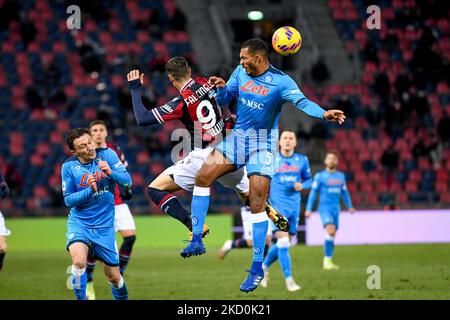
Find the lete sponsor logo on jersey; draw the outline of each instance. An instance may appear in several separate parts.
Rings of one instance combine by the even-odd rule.
[[[240,87],[241,90],[245,92],[249,92],[258,95],[267,96],[270,91],[270,88],[267,87],[262,84],[259,85],[254,83],[256,82],[252,80],[250,80]]]
[[[341,183],[344,182],[340,179],[333,178],[329,178],[326,183],[328,186],[337,185],[343,184]]]
[[[290,165],[286,163],[284,163],[278,168],[278,172],[280,173],[289,172],[299,172],[300,167],[298,166],[293,165],[295,164]]]

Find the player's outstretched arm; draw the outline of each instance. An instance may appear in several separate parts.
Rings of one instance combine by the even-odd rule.
[[[304,157],[306,162],[302,169],[300,173],[300,177],[302,186],[302,190],[310,189],[312,185],[312,181],[310,165],[308,157]]]
[[[282,88],[281,93],[283,100],[291,102],[295,107],[301,110],[312,117],[338,122],[340,125],[345,121],[345,117],[344,113],[340,110],[334,110],[334,109],[326,111],[322,108],[316,103],[308,99],[301,91],[293,79],[287,76],[284,81]]]
[[[311,191],[308,197],[306,208],[305,216],[307,217],[311,216],[312,211],[314,206],[318,190],[319,190],[319,183],[320,178],[319,174],[316,174],[314,177],[314,182],[313,180]]]
[[[142,102],[140,90],[143,84],[144,74],[140,74],[138,70],[132,70],[127,74],[127,78],[130,91],[131,91],[132,99],[133,110],[138,126],[149,126],[159,124],[158,120],[153,112],[146,109]]]
[[[342,195],[345,206],[348,208],[351,213],[354,213],[355,211],[354,207],[353,207],[351,199],[350,194],[346,185],[346,183],[345,182],[342,188]]]
[[[237,67],[232,74],[227,82],[223,79],[219,77],[213,76],[209,77],[209,82],[217,88],[217,101],[219,105],[224,106],[228,104],[233,98],[235,96],[238,94],[239,86],[237,79],[237,75],[239,71],[239,67]]]

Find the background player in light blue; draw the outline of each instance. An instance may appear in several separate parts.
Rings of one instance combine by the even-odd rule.
[[[326,169],[315,174],[313,180],[312,189],[308,198],[305,216],[307,219],[311,216],[317,194],[319,192],[319,197],[318,211],[322,220],[323,225],[326,230],[325,234],[323,267],[326,271],[340,268],[333,263],[334,241],[336,232],[339,228],[340,200],[342,196],[344,203],[351,213],[356,212],[353,207],[348,189],[347,189],[345,176],[343,172],[337,171],[338,159],[338,155],[335,150],[328,151],[324,162]]]
[[[131,186],[131,177],[117,155],[111,149],[105,148],[95,149],[89,130],[84,128],[78,128],[70,131],[67,136],[67,145],[74,155],[62,164],[62,186],[65,205],[70,207],[70,211],[67,226],[67,242],[66,247],[72,257],[72,283],[76,298],[80,300],[86,300],[86,287],[87,281],[86,266],[89,247],[93,250],[95,256],[103,262],[105,275],[111,284],[113,297],[118,300],[124,300],[128,298],[127,288],[119,270],[119,257],[115,239],[114,220],[114,192],[116,183],[125,187]]]
[[[279,142],[280,150],[275,159],[276,171],[271,181],[270,186],[269,201],[273,207],[281,213],[288,219],[290,227],[289,232],[280,231],[275,225],[271,224],[272,230],[275,233],[277,240],[276,244],[271,247],[263,263],[264,274],[264,278],[261,283],[262,287],[267,287],[268,275],[268,269],[272,263],[278,259],[285,279],[286,286],[288,291],[295,291],[300,290],[300,286],[296,284],[292,275],[291,259],[289,254],[290,238],[296,235],[299,218],[301,197],[300,191],[311,188],[311,172],[308,158],[304,155],[295,153],[295,148],[297,145],[296,136],[293,131],[287,130],[281,133]]]
[[[228,104],[233,97],[237,97],[237,120],[233,134],[229,134],[216,148],[209,156],[196,176],[192,202],[192,214],[193,238],[189,245],[180,252],[183,257],[197,256],[206,252],[201,236],[202,229],[209,206],[210,188],[216,179],[226,173],[237,169],[246,166],[250,183],[250,190],[249,199],[253,225],[252,235],[253,239],[253,262],[248,276],[239,289],[244,292],[254,291],[264,277],[262,266],[265,240],[268,226],[268,217],[264,210],[271,178],[274,172],[274,156],[277,151],[278,133],[278,124],[282,105],[286,102],[290,102],[297,108],[313,117],[335,121],[342,124],[345,119],[343,112],[339,110],[332,110],[326,111],[305,97],[291,77],[271,66],[268,60],[268,49],[265,43],[259,39],[251,39],[242,44],[240,54],[240,65],[235,69],[227,84],[223,79],[216,77],[211,77],[209,81],[218,88],[217,93],[218,102],[222,105]]]

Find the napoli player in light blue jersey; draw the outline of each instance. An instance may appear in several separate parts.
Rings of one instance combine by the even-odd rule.
[[[310,194],[308,198],[305,216],[307,219],[311,216],[317,195],[319,192],[319,199],[318,210],[324,227],[326,231],[325,235],[323,267],[324,270],[334,270],[340,268],[332,261],[334,250],[334,239],[339,226],[340,203],[341,197],[345,205],[352,214],[356,211],[353,207],[348,189],[347,189],[345,176],[343,172],[337,171],[338,159],[338,153],[333,150],[328,151],[324,162],[326,169],[315,174]]]
[[[262,287],[267,287],[268,275],[268,270],[271,264],[278,259],[285,279],[286,287],[289,292],[300,290],[300,286],[296,284],[292,275],[291,259],[289,254],[290,238],[297,234],[297,228],[299,220],[301,196],[300,191],[311,188],[311,172],[308,158],[304,155],[295,153],[295,148],[297,145],[296,136],[293,131],[286,130],[281,133],[279,141],[280,151],[275,158],[275,165],[276,171],[271,181],[270,186],[269,201],[271,205],[288,219],[290,227],[289,232],[280,231],[275,225],[271,224],[272,230],[276,234],[277,243],[271,247],[263,263],[264,277],[261,283]]]
[[[249,204],[252,214],[253,262],[246,279],[239,289],[244,292],[250,292],[257,288],[264,276],[262,266],[265,240],[268,227],[268,217],[264,210],[271,178],[274,172],[274,159],[277,151],[278,135],[278,123],[282,106],[286,102],[290,102],[296,107],[312,117],[334,121],[342,124],[345,119],[344,113],[339,110],[330,110],[326,111],[305,97],[292,78],[271,66],[268,60],[268,49],[265,43],[259,39],[252,39],[247,41],[241,46],[240,57],[240,64],[235,70],[227,83],[223,79],[216,77],[211,77],[209,81],[217,87],[217,101],[222,105],[229,103],[233,97],[237,97],[237,121],[232,134],[228,134],[223,141],[218,144],[208,157],[196,175],[192,203],[192,215],[193,237],[189,245],[179,253],[184,257],[194,256],[204,254],[206,250],[202,241],[202,229],[209,206],[210,188],[216,179],[226,173],[246,166],[250,184]]]
[[[77,300],[86,300],[86,287],[87,283],[86,268],[87,259],[89,248],[93,250],[95,257],[102,261],[104,266],[104,272],[111,285],[113,297],[117,300],[128,300],[128,291],[119,269],[119,256],[115,240],[114,219],[115,210],[114,205],[114,193],[116,183],[124,187],[130,187],[132,182],[130,175],[114,151],[108,148],[95,148],[88,129],[84,128],[78,128],[70,131],[67,136],[67,145],[74,155],[64,162],[61,169],[63,194],[65,203],[70,209],[67,225],[67,241],[66,248],[70,253],[72,261],[72,284]]]

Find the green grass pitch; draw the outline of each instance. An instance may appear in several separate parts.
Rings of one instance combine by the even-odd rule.
[[[179,252],[186,244],[181,241],[188,236],[183,226],[169,217],[136,217],[137,228],[137,239],[131,261],[125,275],[130,299],[410,299],[450,299],[450,244],[379,245],[363,246],[336,246],[335,261],[342,268],[338,271],[326,272],[321,269],[323,247],[297,246],[291,249],[294,276],[302,287],[300,291],[291,293],[286,290],[278,262],[272,266],[268,288],[260,288],[249,294],[241,293],[238,288],[246,275],[245,271],[250,265],[252,251],[243,249],[232,251],[223,262],[217,259],[216,251],[231,234],[231,215],[210,215],[207,222],[211,227],[211,233],[206,240],[207,254],[185,260],[179,256]],[[4,269],[0,274],[0,299],[74,299],[73,292],[65,287],[68,277],[67,268],[70,264],[70,258],[64,247],[66,219],[50,218],[8,219],[7,226],[13,233],[8,239],[9,251],[5,259]],[[110,290],[98,263],[95,275],[97,299],[111,299]],[[381,268],[381,290],[369,290],[366,285],[369,275],[366,268],[374,264]]]

